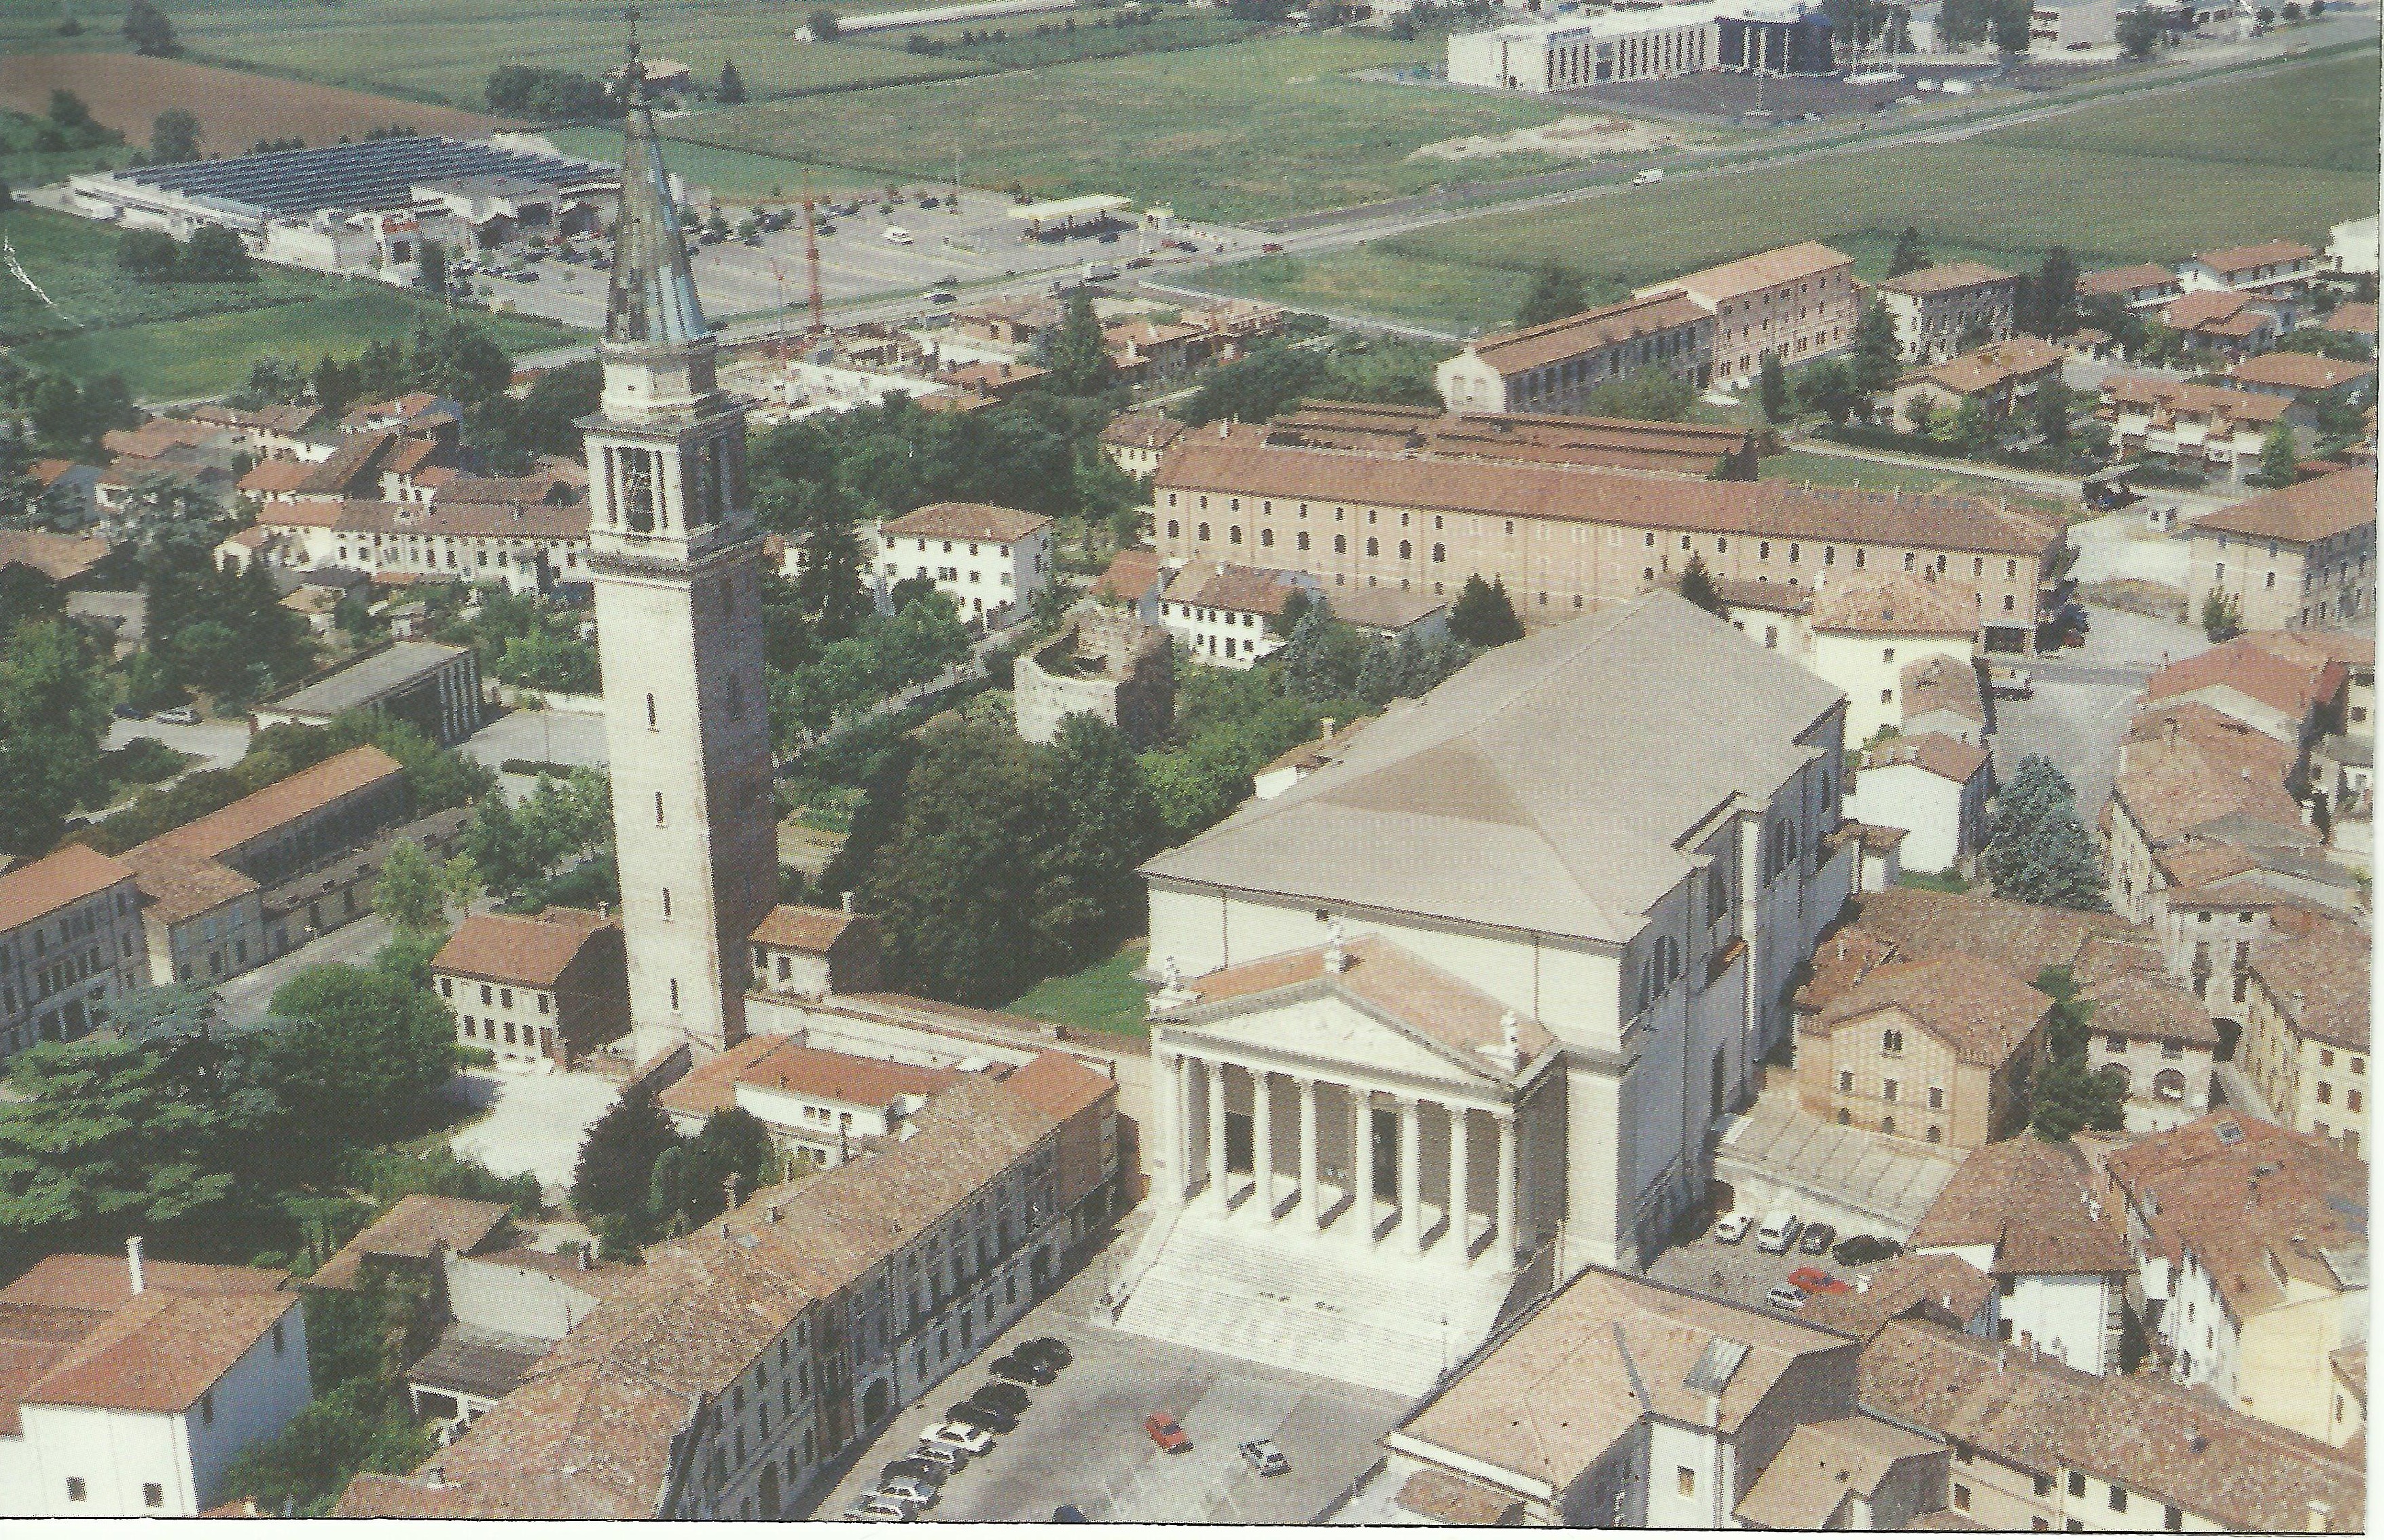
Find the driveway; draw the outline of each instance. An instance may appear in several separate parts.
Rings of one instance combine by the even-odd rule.
[[[2086,646],[2021,663],[2034,679],[2031,698],[1998,701],[1993,750],[1998,776],[2008,781],[2026,754],[2042,753],[2072,782],[2079,816],[2091,827],[2108,794],[2119,741],[2147,678],[2166,663],[2207,650],[2208,644],[2199,628],[2090,605],[2091,627]]]
[[[236,1030],[258,1025],[268,1013],[272,995],[293,975],[305,969],[322,963],[368,964],[394,933],[391,923],[379,913],[369,913],[222,984],[216,991],[223,1023]]]
[[[1801,1267],[1817,1267],[1852,1283],[1856,1271],[1839,1267],[1828,1254],[1809,1255],[1794,1247],[1783,1255],[1760,1252],[1751,1227],[1745,1237],[1735,1245],[1715,1240],[1710,1230],[1695,1241],[1664,1250],[1645,1274],[1654,1281],[1757,1308],[1768,1308],[1765,1297],[1770,1288],[1786,1283],[1790,1273]]]
[[[473,1106],[487,1109],[485,1117],[454,1134],[450,1144],[456,1153],[476,1159],[500,1175],[536,1174],[551,1203],[568,1186],[585,1133],[614,1101],[621,1087],[617,1082],[588,1073],[512,1074],[476,1069],[457,1075],[448,1089]]]
[[[462,746],[465,752],[494,770],[510,759],[602,769],[608,763],[603,717],[596,714],[517,709],[487,724]]]
[[[831,1518],[875,1482],[883,1466],[911,1449],[920,1431],[988,1378],[984,1367],[1023,1340],[1051,1335],[1068,1344],[1074,1361],[1050,1386],[1028,1389],[1033,1402],[1014,1431],[950,1481],[928,1521],[1049,1522],[1055,1507],[1071,1503],[1095,1522],[1296,1523],[1311,1520],[1381,1455],[1376,1441],[1403,1416],[1409,1403],[1400,1397],[1261,1366],[1088,1323],[1100,1288],[1113,1273],[1099,1255],[980,1354],[897,1416],[816,1506],[817,1517]],[[1259,1437],[1273,1437],[1292,1462],[1290,1472],[1262,1479],[1237,1456],[1236,1445]],[[1194,1443],[1175,1456],[1161,1452],[1143,1431],[1143,1418],[1159,1410],[1173,1414]],[[1139,1226],[1130,1222],[1107,1250],[1129,1249]]]
[[[131,720],[112,717],[104,747],[118,749],[140,738],[152,738],[183,753],[198,756],[199,761],[186,769],[224,768],[238,761],[245,752],[252,733],[245,720],[206,720],[189,726],[171,725],[152,719]]]

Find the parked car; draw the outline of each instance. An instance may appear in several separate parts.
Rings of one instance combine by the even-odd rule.
[[[1083,270],[1086,280],[1093,282],[1106,281],[1120,277],[1119,268],[1105,263],[1087,263]]]
[[[1823,1293],[1850,1293],[1850,1285],[1818,1267],[1807,1266],[1795,1269],[1789,1274],[1788,1283],[1806,1295]]]
[[[887,242],[900,245],[908,245],[913,243],[914,238],[907,230],[898,226],[888,226],[881,230],[881,238]]]
[[[940,1498],[940,1486],[921,1482],[911,1477],[897,1477],[881,1483],[877,1490],[886,1495],[912,1504],[920,1511],[933,1508]]]
[[[1827,1251],[1836,1239],[1837,1234],[1832,1226],[1824,1223],[1814,1223],[1807,1226],[1798,1243],[1798,1248],[1806,1254],[1818,1256]]]
[[[1020,1345],[1012,1350],[1015,1356],[1033,1361],[1041,1361],[1055,1370],[1065,1370],[1073,1361],[1073,1351],[1058,1338],[1039,1337]]]
[[[1712,1233],[1714,1238],[1721,1243],[1734,1245],[1743,1241],[1754,1222],[1752,1215],[1734,1211],[1725,1215],[1716,1225]]]
[[[1127,269],[1138,269],[1150,267],[1153,264],[1153,259],[1147,255],[1137,255],[1127,260],[1124,265]]]
[[[931,1485],[940,1486],[950,1473],[946,1468],[933,1461],[913,1457],[905,1457],[890,1462],[881,1470],[881,1481],[905,1477]]]
[[[996,1407],[1016,1415],[1023,1414],[1031,1404],[1031,1398],[1024,1388],[1014,1384],[996,1381],[985,1383],[967,1397],[976,1403]]]
[[[1632,180],[1632,185],[1636,186],[1651,185],[1664,180],[1665,172],[1661,168],[1648,168],[1635,174]]]
[[[954,291],[944,289],[937,289],[927,293],[925,297],[929,303],[938,304],[949,304],[956,302],[958,296]]]
[[[186,706],[169,708],[156,714],[155,720],[161,723],[179,726],[194,726],[201,720],[195,709]]]
[[[866,1505],[895,1507],[907,1518],[913,1518],[927,1506],[925,1501],[914,1498],[903,1491],[891,1490],[882,1485],[863,1493],[862,1500]]]
[[[1258,1439],[1243,1443],[1237,1447],[1242,1459],[1261,1476],[1271,1476],[1289,1472],[1291,1463],[1273,1439]]]
[[[1900,1255],[1904,1249],[1902,1245],[1894,1241],[1869,1235],[1856,1235],[1841,1241],[1831,1249],[1831,1256],[1841,1267],[1855,1268],[1864,1267]]]
[[[839,1521],[851,1522],[901,1522],[910,1521],[911,1514],[890,1500],[865,1496],[838,1514]]]
[[[1001,1435],[1015,1430],[1018,1421],[1015,1415],[1000,1408],[964,1400],[947,1410],[948,1421],[982,1428],[993,1434]]]
[[[1054,1509],[1052,1521],[1056,1523],[1086,1523],[1090,1521],[1076,1505],[1060,1505]]]
[[[1193,1442],[1171,1415],[1155,1412],[1147,1417],[1144,1424],[1146,1433],[1160,1448],[1170,1454],[1178,1453],[1190,1448]]]
[[[973,1457],[989,1452],[993,1447],[993,1436],[982,1428],[947,1422],[929,1425],[920,1434],[923,1445],[940,1445],[960,1449]]]
[[[1769,1307],[1787,1311],[1801,1310],[1806,1298],[1804,1292],[1785,1284],[1772,1286],[1766,1294],[1765,1300]]]
[[[1044,1364],[1022,1359],[1014,1353],[997,1359],[989,1367],[989,1372],[1000,1378],[1043,1386],[1049,1385],[1057,1376],[1057,1371]]]
[[[1768,1253],[1785,1253],[1802,1229],[1801,1222],[1793,1211],[1782,1209],[1769,1213],[1757,1233],[1757,1248]]]
[[[926,1460],[940,1466],[950,1472],[955,1472],[965,1466],[969,1458],[967,1450],[948,1444],[927,1441],[923,1439],[906,1458]]]
[[[149,714],[127,703],[118,703],[113,709],[113,714],[117,718],[128,720],[145,720]]]

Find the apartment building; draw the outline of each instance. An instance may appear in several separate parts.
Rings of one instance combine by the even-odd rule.
[[[2067,349],[2031,337],[2017,336],[1926,366],[1898,378],[1888,393],[1894,420],[1918,425],[1923,412],[1951,416],[1967,406],[1975,408],[1988,423],[2002,422],[2028,410],[2044,386],[2058,382]]]
[[[1806,242],[1723,264],[1636,292],[1642,298],[1671,288],[1682,292],[1714,316],[1712,383],[1732,390],[1756,379],[1764,354],[1776,354],[1784,365],[1795,365],[1847,348],[1853,343],[1861,302],[1851,258],[1818,242]]]
[[[1198,661],[1242,670],[1281,647],[1288,639],[1276,627],[1296,591],[1317,592],[1317,581],[1307,574],[1225,563],[1190,562],[1169,583],[1160,602],[1160,621]],[[1272,529],[1260,532],[1271,540]]]
[[[1103,453],[1121,469],[1135,477],[1148,476],[1155,470],[1166,449],[1191,428],[1187,424],[1157,412],[1132,412],[1120,415],[1104,428],[1099,439]]]
[[[1832,1123],[1958,1151],[1974,1150],[2015,1132],[2023,1115],[2022,1092],[2045,1060],[2044,1025],[2054,1000],[2016,975],[1978,960],[1943,955],[1883,963],[1833,996],[1807,987],[1798,1002],[1796,1085],[1805,1110]]]
[[[2115,446],[2122,454],[2160,459],[2182,468],[2233,480],[2259,466],[2266,437],[2280,421],[2306,426],[2292,402],[2278,396],[2181,380],[2115,374],[2104,380],[2095,416],[2111,428]]]
[[[879,565],[888,588],[911,578],[927,578],[955,601],[962,620],[997,628],[1021,618],[1050,578],[1052,521],[1044,515],[987,504],[939,502],[881,524],[876,540]]]
[[[557,585],[586,582],[590,512],[584,498],[566,503],[440,499],[416,503],[343,498],[306,498],[262,504],[255,528],[263,533],[256,557],[272,565],[301,569],[341,566],[385,578],[434,578],[500,586],[522,595],[552,592]]]
[[[1437,367],[1436,381],[1444,402],[1452,412],[1578,412],[1591,391],[1651,366],[1669,369],[1702,390],[1710,379],[1714,317],[1682,291],[1661,291],[1531,327],[1480,338]]]
[[[109,1020],[112,1000],[150,982],[148,951],[143,943],[136,875],[130,866],[81,845],[67,845],[55,853],[0,874],[0,1059],[43,1041],[75,1041]]]
[[[2162,306],[2183,292],[2176,273],[2157,265],[2147,263],[2115,268],[2092,270],[2080,274],[2078,292],[2081,302],[2114,296],[2131,309],[2143,310]]]
[[[1979,344],[2002,342],[2012,333],[2017,276],[1980,263],[1957,260],[1881,279],[1874,292],[1895,323],[1900,357],[1918,366],[1931,365]]]
[[[434,986],[455,1016],[459,1043],[489,1053],[504,1068],[546,1064],[564,1069],[629,1031],[626,954],[620,924],[606,913],[551,907],[534,915],[478,914],[467,915],[429,963]]]
[[[2376,613],[2377,474],[2372,466],[2341,470],[2290,487],[2275,489],[2191,521],[2189,597],[2197,605],[2215,591],[2232,602],[2246,630],[2267,630],[2361,621]]]
[[[896,1062],[812,1047],[772,1033],[749,1038],[698,1066],[661,1094],[659,1101],[685,1135],[693,1136],[713,1113],[734,1106],[760,1119],[780,1153],[824,1168],[839,1164],[912,1131],[913,1118],[937,1096],[965,1080],[969,1071]]]
[[[1694,555],[1715,578],[1813,589],[1833,577],[1876,572],[1927,574],[1980,605],[1982,640],[1992,651],[2028,652],[2067,595],[2062,529],[1978,497],[1794,485],[1785,481],[1715,481],[1572,466],[1507,463],[1275,444],[1262,428],[1188,435],[1167,454],[1155,478],[1154,518],[1161,555],[1178,562],[1248,562],[1318,574],[1328,598],[1337,587],[1389,587],[1452,595],[1471,574],[1503,580],[1526,625],[1543,624],[1673,583]]]
[[[2177,266],[2176,276],[2184,291],[2215,289],[2288,293],[2298,292],[2320,270],[2318,254],[2313,248],[2296,242],[2278,240],[2194,255]]]
[[[1704,479],[1724,468],[1751,479],[1758,466],[1761,440],[1749,428],[1720,425],[1469,409],[1454,411],[1396,404],[1310,402],[1269,420],[1264,428],[1266,442],[1287,447],[1311,447],[1451,459],[1666,471]]]
[[[2169,303],[2162,311],[2160,319],[2188,345],[2217,354],[2232,363],[2266,352],[2288,326],[2281,307],[2253,295],[2231,290],[2194,289]]]
[[[2369,936],[2362,928],[2329,916],[2252,948],[2248,1009],[2238,1053],[2242,1072],[2277,1116],[2289,1127],[2331,1140],[2351,1155],[2363,1152],[2370,1124]]]

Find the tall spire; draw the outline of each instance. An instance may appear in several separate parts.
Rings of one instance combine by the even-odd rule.
[[[636,10],[627,11],[631,31],[622,80],[627,108],[619,205],[607,301],[605,340],[625,346],[687,344],[709,336],[686,255],[684,239],[643,87],[645,73],[635,34]]]

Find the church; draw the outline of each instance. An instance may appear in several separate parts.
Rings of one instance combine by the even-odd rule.
[[[1716,1122],[1752,1096],[1757,1064],[1786,1050],[1794,975],[1853,888],[1856,849],[1841,830],[1844,698],[1820,679],[1661,590],[1490,652],[1421,701],[1397,703],[1333,762],[1144,866],[1150,900],[1154,1119],[1145,1143],[1159,1214],[1111,1295],[1121,1326],[1401,1392],[1421,1391],[1486,1336],[1509,1303],[1558,1285],[1588,1265],[1641,1268],[1707,1197]]]

